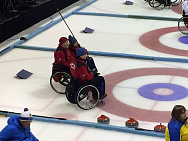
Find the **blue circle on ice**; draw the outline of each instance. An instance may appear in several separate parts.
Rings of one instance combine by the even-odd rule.
[[[186,44],[188,44],[188,36],[184,36],[182,37],[181,37],[177,40],[180,42]]]
[[[188,95],[188,89],[182,86],[174,84],[166,83],[155,83],[151,84],[145,85],[139,88],[138,91],[139,95],[140,95],[146,98],[159,101],[173,101],[182,99],[187,97]],[[171,90],[171,93],[167,94],[163,94],[155,93],[155,89],[156,90],[159,89],[166,89]]]

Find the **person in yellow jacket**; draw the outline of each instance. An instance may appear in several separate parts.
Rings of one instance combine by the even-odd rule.
[[[165,135],[165,140],[168,141],[188,141],[188,126],[186,114],[186,108],[182,105],[175,105],[171,113],[171,119],[166,128]]]

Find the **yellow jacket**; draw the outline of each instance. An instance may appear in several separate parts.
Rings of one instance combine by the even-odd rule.
[[[168,124],[167,128],[166,126],[165,136],[165,140],[168,141],[188,141],[188,124],[183,124],[185,123],[176,119],[172,119]]]

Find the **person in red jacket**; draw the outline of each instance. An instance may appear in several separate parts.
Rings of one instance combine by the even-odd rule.
[[[75,59],[76,57],[76,53],[77,49],[82,48],[84,48],[86,50],[86,54],[88,55],[86,59],[86,62],[88,66],[90,69],[90,70],[98,72],[98,71],[93,58],[91,57],[89,57],[87,49],[86,49],[83,47],[81,47],[77,40],[74,36],[69,35],[68,39],[69,41],[69,47],[71,54]]]
[[[86,50],[83,48],[78,48],[76,52],[76,75],[78,79],[81,84],[87,83],[91,83],[95,85],[98,89],[100,92],[102,98],[106,97],[107,95],[105,93],[105,81],[103,76],[98,76],[97,72],[95,71],[91,71],[89,67],[88,66],[87,67],[86,60],[88,56]]]
[[[69,43],[67,38],[65,37],[61,37],[59,40],[59,44],[57,48],[54,53],[54,60],[55,60],[53,64],[53,73],[57,71],[61,71],[66,72],[70,74],[70,64],[74,59],[69,49]]]
[[[78,48],[82,48],[81,47],[77,40],[74,36],[69,35],[68,39],[69,43],[69,47],[71,54],[75,59],[76,57],[76,51]],[[87,55],[88,53],[86,49]]]

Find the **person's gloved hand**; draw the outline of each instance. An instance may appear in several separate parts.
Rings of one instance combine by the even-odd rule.
[[[93,65],[91,63],[91,57],[88,57],[86,60],[87,65],[89,66]]]
[[[98,77],[98,74],[96,69],[93,69],[92,71],[94,75],[94,77]]]

